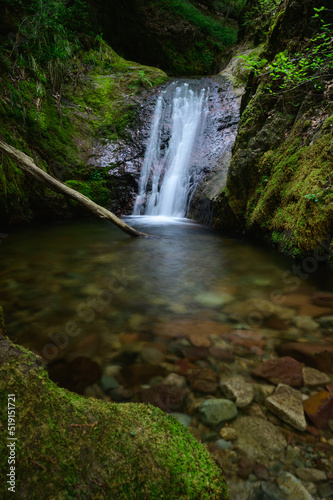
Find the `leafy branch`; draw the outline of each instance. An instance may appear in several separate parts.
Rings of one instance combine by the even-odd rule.
[[[333,40],[332,31],[333,25],[325,23],[321,15],[326,9],[323,7],[315,10],[314,18],[319,17],[321,22],[320,31],[307,42],[307,46],[302,53],[291,53],[286,50],[277,54],[274,60],[270,63],[265,59],[261,59],[257,56],[239,56],[244,60],[247,67],[253,71],[256,76],[262,78],[266,76],[270,76],[270,83],[266,84],[266,89],[269,93],[274,94],[282,93],[288,90],[293,90],[298,87],[305,85],[310,85],[313,90],[322,91],[324,87],[326,79],[332,76],[333,70],[333,55],[332,48]]]

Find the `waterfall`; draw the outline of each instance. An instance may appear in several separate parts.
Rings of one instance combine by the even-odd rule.
[[[200,177],[200,173],[196,167],[195,156],[200,148],[200,138],[204,129],[208,110],[208,90],[187,82],[180,84],[174,81],[157,99],[149,138],[139,180],[139,191],[133,210],[133,215],[161,215],[175,217],[185,217],[190,197],[194,190]]]

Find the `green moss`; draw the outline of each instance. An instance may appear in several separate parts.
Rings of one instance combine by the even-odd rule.
[[[7,408],[7,394],[15,394],[16,442],[16,493],[19,498],[55,498],[59,499],[78,498],[161,499],[228,499],[228,494],[222,473],[203,445],[199,444],[185,428],[174,419],[155,407],[143,404],[114,404],[81,397],[59,388],[50,381],[39,360],[26,350],[14,345],[2,337],[0,355],[0,399],[2,408]],[[2,471],[8,471],[7,426],[7,414],[3,411],[0,418],[1,432],[1,443],[0,466]],[[2,480],[0,491],[2,498],[7,498],[7,484]]]
[[[102,180],[98,180],[86,182],[81,181],[77,180],[69,180],[65,182],[67,186],[77,191],[86,196],[99,205],[106,207],[110,206],[110,188],[107,187],[107,182]],[[73,207],[78,207],[79,205],[76,201],[72,200],[70,202]]]
[[[321,240],[326,239],[330,232],[331,222],[333,215],[332,169],[330,160],[332,139],[332,116],[324,121],[320,130],[309,144],[302,140],[301,132],[303,125],[301,121],[295,125],[289,135],[287,140],[274,150],[270,150],[260,155],[254,168],[241,171],[238,179],[233,178],[228,181],[229,197],[229,202],[233,211],[238,214],[247,200],[244,214],[246,230],[250,232],[264,233],[267,238],[274,244],[279,243],[280,248],[292,254],[306,254],[313,251]],[[247,174],[247,198],[240,200],[239,191],[235,189]],[[270,137],[268,145],[273,141]]]
[[[171,11],[176,13],[192,23],[205,33],[214,38],[221,48],[224,46],[229,46],[235,43],[237,39],[237,29],[233,26],[229,26],[224,23],[216,20],[197,9],[192,3],[182,0],[157,0],[163,9],[163,7]]]
[[[78,52],[69,63],[71,75],[62,85],[62,94],[55,92],[50,88],[50,82],[42,82],[35,76],[31,75],[25,80],[10,78],[5,74],[0,75],[2,90],[0,94],[0,134],[3,140],[32,157],[39,167],[62,180],[75,180],[84,183],[87,179],[80,176],[92,148],[94,139],[103,137],[109,140],[121,138],[126,139],[128,127],[137,127],[138,107],[137,94],[145,90],[145,81],[141,85],[143,75],[153,86],[164,82],[169,78],[164,72],[155,68],[142,66],[125,60],[119,56],[101,39],[91,50]],[[0,167],[0,219],[2,223],[25,222],[37,217],[63,216],[72,213],[73,203],[51,193],[35,181],[30,179],[10,160],[3,158]],[[110,184],[99,182],[88,186],[89,195],[97,203],[107,207],[110,203]]]
[[[309,49],[308,41],[313,39],[313,31],[322,29],[310,18],[302,19],[303,6],[302,2],[287,2],[285,11],[281,5],[271,26],[267,42],[259,56],[262,71],[250,76],[242,103],[243,110],[229,171],[227,182],[228,194],[223,193],[217,198],[213,212],[214,226],[231,228],[224,214],[228,214],[235,230],[265,239],[293,257],[312,254],[322,240],[328,241],[332,235],[333,204],[332,159],[333,120],[332,111],[332,96],[327,75],[322,75],[322,90],[326,86],[326,90],[321,93],[311,87],[310,68],[306,85],[291,83],[281,86],[284,80],[279,81],[274,73],[270,74],[265,63],[286,52],[306,59]],[[294,34],[296,29],[301,28],[304,39],[295,41]]]

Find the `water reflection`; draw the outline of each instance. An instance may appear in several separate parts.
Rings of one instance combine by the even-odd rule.
[[[66,323],[74,319],[80,323],[80,335],[70,339],[70,345],[92,332],[99,336],[144,330],[153,332],[155,323],[192,317],[220,321],[226,304],[233,301],[244,301],[251,298],[267,299],[273,290],[285,287],[282,277],[284,272],[290,269],[291,263],[273,251],[239,240],[221,237],[208,228],[184,219],[172,219],[160,217],[129,217],[127,222],[155,236],[148,239],[131,239],[107,223],[91,221],[40,226],[12,233],[1,245],[0,252],[2,264],[0,290],[2,304],[5,310],[9,335],[21,343],[40,351],[48,338],[49,332],[61,331]],[[314,275],[302,283],[304,293],[319,286]],[[88,314],[84,317],[82,310],[91,308],[95,311],[94,320],[86,321]],[[329,289],[333,280],[325,273],[325,288]]]

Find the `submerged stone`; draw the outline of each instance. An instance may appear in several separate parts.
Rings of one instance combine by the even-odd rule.
[[[290,357],[286,356],[281,358],[269,360],[265,361],[258,366],[253,370],[253,374],[260,377],[264,378],[274,383],[282,383],[287,384],[293,386],[301,386],[303,381],[302,372],[302,366],[299,362],[294,359]]]
[[[206,307],[210,307],[213,308],[228,304],[230,303],[234,300],[234,296],[230,294],[226,293],[202,293],[195,296],[195,301],[201,305]]]
[[[224,421],[231,420],[237,416],[237,409],[235,405],[232,401],[225,399],[210,399],[201,403],[198,409],[199,415],[202,422],[210,426],[215,426]]]
[[[110,376],[106,375],[105,375],[101,377],[100,383],[102,388],[104,392],[108,392],[107,391],[119,388],[119,382],[114,378]]]
[[[298,315],[300,316],[295,316],[292,320],[292,321],[295,325],[297,327],[304,330],[317,330],[319,326],[320,325],[309,316],[307,315]]]
[[[180,422],[184,427],[188,427],[190,426],[192,421],[192,417],[186,414],[180,413],[174,412],[176,413],[170,413],[170,415]]]
[[[225,396],[230,399],[234,401],[237,407],[242,408],[248,406],[252,401],[254,397],[254,390],[251,384],[247,383],[242,377],[231,377],[233,378],[223,379],[223,377],[220,381],[220,386]]]
[[[330,329],[333,328],[333,315],[329,315],[327,316],[323,316],[319,318],[318,319],[319,324],[320,322],[321,327]]]
[[[300,468],[296,469],[296,473],[297,477],[306,482],[316,482],[323,481],[327,479],[327,476],[325,472],[319,469],[318,469],[303,467],[304,468]]]
[[[140,397],[141,402],[149,403],[169,413],[174,411],[178,411],[182,409],[185,395],[184,389],[178,389],[167,385],[159,384],[147,389],[143,389],[141,392]]]
[[[220,437],[227,441],[231,441],[237,438],[237,432],[233,427],[227,426],[229,427],[223,427],[220,431]]]
[[[267,398],[266,405],[274,414],[293,427],[299,430],[304,431],[306,428],[306,422],[304,414],[303,406],[302,393],[288,386],[289,385],[279,384],[273,395]]]
[[[261,461],[265,459],[274,460],[272,459],[278,458],[287,446],[286,439],[276,426],[269,422],[257,417],[252,417],[244,416],[239,418],[238,418],[233,422],[233,426],[236,430],[238,435],[237,445],[243,450],[244,450],[250,459]]]
[[[218,439],[215,443],[216,446],[220,449],[225,450],[231,447],[232,445],[233,444],[228,441],[227,441],[224,439]]]
[[[324,292],[317,292],[312,296],[311,300],[313,304],[318,305],[316,306],[331,308],[329,309],[333,310],[333,295],[332,293]]]
[[[302,369],[304,385],[310,387],[328,384],[331,380],[331,379],[327,374],[320,371],[314,368],[308,367],[304,367],[303,370]]]
[[[325,391],[320,391],[315,394],[311,395],[308,399],[303,402],[305,412],[310,420],[314,423],[315,426],[319,428],[323,428],[327,425],[330,420],[333,420],[333,394],[329,392]]]
[[[190,383],[192,390],[207,393],[214,394],[218,386],[218,376],[216,372],[209,368],[201,370],[193,370],[190,377]]]
[[[287,500],[313,500],[312,496],[297,478],[288,472],[283,472],[277,479],[278,486],[285,496]]]
[[[290,356],[299,361],[305,363],[309,366],[317,369],[326,373],[333,373],[333,345],[327,344],[309,342],[305,343],[299,342],[287,342],[289,343],[281,344],[277,349],[278,353],[283,356]]]

